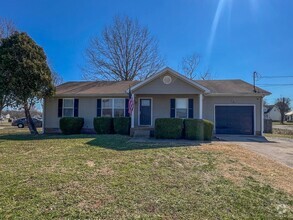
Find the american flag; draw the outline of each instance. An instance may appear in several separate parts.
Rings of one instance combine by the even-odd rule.
[[[130,88],[129,89],[129,96],[128,107],[128,111],[129,115],[131,115],[134,109],[134,103],[133,96],[132,96]]]

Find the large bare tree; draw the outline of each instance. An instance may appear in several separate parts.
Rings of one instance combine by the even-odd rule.
[[[183,74],[188,78],[193,80],[198,79],[206,80],[211,78],[211,74],[209,70],[206,71],[202,73],[198,73],[198,71],[197,70],[200,63],[200,57],[198,54],[194,53],[193,54],[183,57],[180,65],[179,65],[181,69]]]
[[[2,69],[1,71],[1,65],[0,68],[0,117],[3,109],[13,104],[13,100],[11,96],[11,93],[9,87],[10,83],[7,77],[5,77],[5,71],[4,73]],[[5,19],[0,17],[0,48],[2,44],[2,40],[5,38],[7,38],[11,35],[16,31],[16,28],[13,22],[10,20]]]
[[[291,102],[290,98],[281,97],[276,100],[276,104],[275,104],[279,110],[281,115],[281,123],[284,124],[285,117],[285,113],[289,111],[290,111],[290,102]]]
[[[16,31],[16,28],[14,24],[11,20],[5,19],[0,17],[0,40],[4,38],[6,38],[10,36],[10,35]]]
[[[109,80],[122,81],[138,79],[145,79],[159,70],[163,65],[163,61],[158,52],[158,42],[150,33],[148,28],[140,25],[137,20],[134,20],[126,16],[122,17],[120,16],[116,16],[111,25],[105,27],[101,35],[92,39],[89,46],[86,51],[87,64],[84,69],[84,78],[92,80]]]
[[[183,72],[184,75],[190,79],[196,79],[197,73],[196,75],[196,71],[200,62],[200,56],[194,53],[190,55],[188,55],[182,58],[181,64],[181,68]]]

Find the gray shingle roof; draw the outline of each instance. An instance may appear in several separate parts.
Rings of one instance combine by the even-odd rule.
[[[85,81],[81,82],[68,82],[60,85],[56,87],[56,95],[65,96],[72,95],[83,96],[90,95],[88,96],[95,95],[127,95],[126,90],[130,87],[139,82],[137,81]]]
[[[70,96],[74,95],[79,96],[89,96],[100,95],[104,96],[111,95],[115,95],[119,96],[123,95],[127,95],[126,91],[132,86],[140,82],[138,81],[83,81],[79,82],[68,82],[60,85],[56,87],[56,96]],[[269,95],[270,93],[260,88],[256,87],[256,93],[252,85],[242,80],[195,80],[196,82],[205,87],[213,94],[226,94],[253,95],[260,94],[265,95]]]
[[[224,94],[255,94],[259,93],[261,94],[268,95],[271,93],[258,87],[256,87],[256,92],[254,92],[254,86],[244,81],[239,79],[234,79],[236,80],[195,80],[196,82],[205,87],[209,89],[211,93]]]

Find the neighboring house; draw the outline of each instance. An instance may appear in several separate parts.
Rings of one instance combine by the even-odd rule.
[[[281,114],[277,106],[275,105],[268,105],[264,106],[264,118],[267,119],[271,119],[273,121],[281,121]]]
[[[85,121],[83,129],[83,132],[93,132],[93,121],[94,117],[105,116],[113,117],[128,116],[128,90],[130,89],[135,103],[131,118],[131,134],[141,129],[148,130],[153,130],[156,118],[189,118],[206,119],[212,121],[215,125],[215,134],[232,134],[255,135],[261,135],[263,128],[263,97],[271,93],[256,87],[256,93],[252,85],[241,80],[191,80],[169,68],[166,68],[143,81],[122,81],[118,82],[110,81],[72,82],[68,82],[56,87],[56,95],[51,98],[46,98],[44,104],[44,129],[46,133],[55,132],[59,132],[59,121],[61,117],[69,116],[78,117],[83,117]]]
[[[287,112],[285,115],[286,117],[286,121],[288,121],[292,122],[293,120],[293,111],[289,111],[291,112]]]

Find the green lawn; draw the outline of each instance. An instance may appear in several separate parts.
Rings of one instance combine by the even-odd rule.
[[[128,143],[129,138],[125,136],[111,135],[98,136],[94,135],[56,136],[44,135],[34,137],[27,134],[22,134],[25,130],[9,129],[1,129],[0,134],[0,219],[9,219],[78,218],[82,219],[86,218],[119,219],[123,218],[188,219],[264,219],[293,219],[293,191],[290,185],[293,175],[292,169],[260,157],[248,151],[232,145],[221,145],[216,143],[191,146],[183,146],[155,144],[140,144]]]

